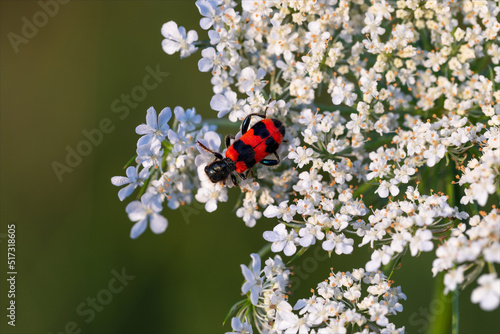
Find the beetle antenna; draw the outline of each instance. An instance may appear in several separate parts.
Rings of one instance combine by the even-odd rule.
[[[199,141],[196,142],[200,145],[200,147],[214,155],[216,158],[222,160],[223,158],[221,154],[217,152],[215,152],[207,147]]]

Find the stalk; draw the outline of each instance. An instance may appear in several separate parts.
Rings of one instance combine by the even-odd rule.
[[[458,288],[456,288],[453,295],[453,299],[452,318],[452,334],[458,334],[459,332],[459,292]]]
[[[444,273],[440,273],[436,278],[434,292],[431,305],[443,305],[437,309],[442,311],[437,314],[435,309],[431,309],[431,316],[429,325],[426,332],[428,334],[445,334],[450,333],[450,327],[451,303],[450,298],[444,295]],[[437,300],[437,303],[433,302]]]

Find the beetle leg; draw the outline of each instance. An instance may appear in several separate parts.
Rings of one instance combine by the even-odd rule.
[[[242,134],[245,134],[248,130],[252,117],[257,116],[262,118],[266,118],[266,113],[262,114],[252,113],[254,114],[249,114],[243,121],[241,130]]]
[[[220,153],[216,152],[215,152],[207,147],[203,144],[201,142],[197,141],[197,142],[200,146],[201,147],[205,150],[209,152],[214,155],[217,159],[222,160],[223,158],[223,157]]]
[[[276,160],[268,159],[263,159],[260,163],[267,166],[275,166],[279,164],[280,162],[280,158],[276,151],[274,154],[276,158]]]
[[[250,169],[245,172],[241,173],[239,173],[239,176],[244,180],[246,180],[250,175],[250,178],[254,178],[254,174],[252,169]]]
[[[231,145],[231,140],[234,140],[235,138],[235,136],[233,135],[227,135],[225,138],[225,142],[226,148],[229,148]]]
[[[232,172],[231,177],[232,181],[235,186],[238,187],[239,185],[236,177]]]
[[[279,164],[279,161],[277,160],[265,159],[259,162],[262,164],[268,166],[275,166]]]

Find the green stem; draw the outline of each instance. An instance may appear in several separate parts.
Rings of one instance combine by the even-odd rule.
[[[140,200],[141,196],[143,195],[147,188],[151,180],[153,179],[154,175],[155,172],[153,172],[149,178],[145,181],[139,192],[137,196],[137,200]]]
[[[435,277],[435,284],[434,293],[431,304],[442,305],[442,307],[434,310],[431,314],[429,325],[427,329],[427,334],[445,334],[450,333],[451,317],[451,302],[450,298],[444,295],[444,273],[441,273]],[[441,312],[437,312],[438,309]]]
[[[135,160],[137,157],[137,155],[134,156],[127,162],[123,168],[123,169],[127,169]]]
[[[257,253],[261,258],[267,254],[271,249],[272,243],[267,243],[265,246],[260,249]]]
[[[453,298],[452,319],[452,334],[458,334],[459,332],[459,292],[458,288],[456,288],[453,294]]]
[[[390,262],[383,268],[383,272],[385,273],[389,270],[387,269],[391,269],[391,271],[389,274],[387,279],[390,280],[396,269],[399,264],[406,253],[408,249],[408,245],[404,250],[397,258]]]
[[[437,300],[439,304],[443,305],[441,312],[432,314],[427,332],[429,334],[443,334],[452,332],[454,334],[458,334],[459,315],[458,292],[458,288],[454,293],[453,298],[444,295],[444,291],[445,287],[444,282],[444,273],[441,273],[435,277],[435,287],[433,301]],[[448,202],[451,207],[456,206],[457,196],[454,185],[451,183],[456,172],[454,164],[452,162],[448,168],[446,177],[444,177],[446,195],[449,195]],[[442,165],[441,163],[436,174],[439,174]]]

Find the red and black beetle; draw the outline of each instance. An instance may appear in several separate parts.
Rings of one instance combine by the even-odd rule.
[[[230,175],[234,185],[238,184],[236,176],[234,174],[235,171],[243,180],[247,178],[249,172],[252,167],[259,162],[267,166],[274,166],[279,164],[280,160],[277,151],[282,141],[285,134],[285,128],[280,120],[274,119],[267,119],[265,114],[250,114],[243,121],[241,130],[242,136],[231,144],[231,141],[235,136],[226,136],[225,141],[227,149],[225,158],[219,153],[211,150],[198,141],[198,143],[201,147],[214,155],[216,159],[211,163],[205,167],[205,171],[210,180],[214,183],[226,180]],[[260,117],[265,119],[258,122],[249,129],[250,122],[253,117]],[[264,159],[271,154],[275,155],[276,159]]]

